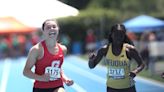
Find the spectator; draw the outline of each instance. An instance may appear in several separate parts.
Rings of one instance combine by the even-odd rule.
[[[90,29],[87,31],[86,40],[85,38],[86,42],[86,48],[87,52],[90,52],[91,50],[91,52],[95,50],[96,48],[96,38],[92,29]]]

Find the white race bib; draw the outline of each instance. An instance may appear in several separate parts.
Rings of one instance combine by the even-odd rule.
[[[57,67],[59,67],[59,61],[53,61],[51,65],[51,66],[45,68],[45,73],[48,73],[50,76],[50,81],[53,81],[58,79],[61,78],[60,73],[61,69]]]
[[[125,70],[123,68],[119,68],[113,69],[115,68],[109,68],[108,74],[109,78],[116,79],[121,79],[125,78]]]

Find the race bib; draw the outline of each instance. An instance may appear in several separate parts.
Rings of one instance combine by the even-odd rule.
[[[116,79],[121,79],[125,78],[125,70],[123,68],[119,68],[113,69],[114,68],[109,68],[108,74],[109,78]]]
[[[59,66],[59,62],[57,61],[53,61],[51,65],[51,66],[45,68],[45,73],[48,73],[50,76],[50,81],[53,81],[58,79],[61,78],[60,75],[60,70],[62,69],[58,68]]]

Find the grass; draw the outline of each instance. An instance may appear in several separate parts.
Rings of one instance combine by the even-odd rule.
[[[155,72],[153,73],[150,72],[150,70],[146,70],[144,69],[143,71],[139,73],[139,76],[145,77],[149,79],[151,79],[164,83],[164,79],[161,77],[161,73],[157,72],[155,68]],[[159,63],[158,61],[157,63]],[[161,69],[161,71],[162,71],[162,70]]]
[[[139,76],[145,77],[146,78],[151,79],[164,83],[164,79],[160,77],[162,76],[159,74],[150,74],[148,70],[143,70],[143,71],[139,73]]]
[[[145,69],[141,71],[138,75],[139,76],[150,79],[164,83],[164,79],[161,77],[161,73],[163,71],[164,73],[164,67],[163,69],[164,65],[164,61],[158,61],[157,63],[156,61],[155,67],[155,71],[156,73],[151,73],[150,71]],[[80,55],[81,58],[87,60],[88,60],[88,57],[85,53],[84,55]],[[137,64],[134,62],[133,61],[131,67],[132,65],[132,69],[135,68]],[[103,62],[102,62],[99,64],[104,66]],[[156,70],[159,71],[157,73]],[[156,68],[157,68],[159,69],[157,70]],[[159,72],[160,70],[161,72]]]

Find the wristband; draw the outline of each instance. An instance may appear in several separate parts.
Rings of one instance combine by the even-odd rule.
[[[136,74],[132,72],[130,72],[129,76],[133,78],[137,75]]]

